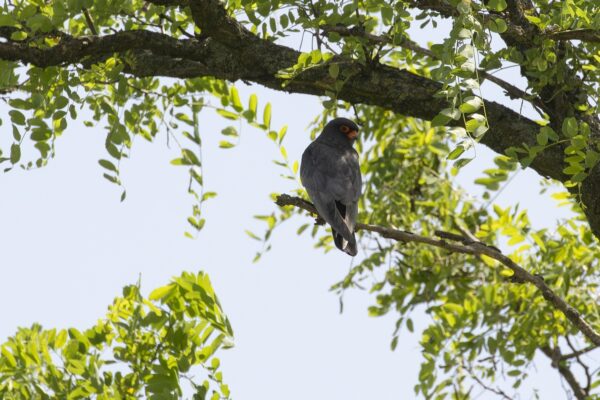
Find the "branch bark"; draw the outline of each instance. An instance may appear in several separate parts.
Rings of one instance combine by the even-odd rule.
[[[411,232],[373,225],[357,223],[356,230],[363,230],[376,233],[385,238],[407,243],[417,243],[444,249],[454,253],[473,255],[477,257],[484,255],[493,259],[513,271],[513,281],[533,284],[547,301],[555,308],[559,310],[580,332],[596,345],[600,345],[600,334],[593,329],[585,320],[576,309],[571,306],[548,286],[541,276],[531,274],[525,269],[500,252],[497,248],[454,234],[439,231],[438,236],[444,236],[444,239],[436,239],[419,235]],[[280,206],[293,206],[304,210],[315,215],[319,215],[311,203],[301,198],[282,194],[277,197],[276,204]],[[449,243],[446,239],[453,241]]]
[[[208,76],[234,81],[254,82],[276,90],[322,96],[333,89],[333,82],[329,75],[327,64],[307,70],[288,82],[279,76],[277,72],[295,65],[300,53],[292,49],[257,37],[230,16],[220,0],[148,0],[149,3],[163,6],[190,7],[194,21],[202,33],[195,39],[177,39],[161,33],[145,30],[125,31],[102,36],[72,37],[60,32],[58,44],[51,47],[38,47],[25,43],[8,40],[0,43],[0,59],[32,64],[41,67],[81,64],[87,66],[104,57],[127,52],[135,61],[127,65],[125,72],[141,77],[158,76],[185,78]],[[340,65],[340,75],[352,77],[337,94],[339,99],[354,104],[360,103],[389,109],[399,114],[430,120],[449,104],[444,99],[436,96],[441,86],[437,82],[386,65],[378,64],[366,66],[348,58],[334,57],[332,61]],[[510,147],[522,145],[535,146],[539,125],[498,103],[486,101],[486,109],[490,128],[480,141],[497,153],[504,154]],[[542,176],[565,182],[569,178],[564,172],[564,147],[556,144],[539,153],[530,166]],[[600,171],[600,165],[589,176],[582,187],[582,199],[592,232],[600,238]],[[442,1],[427,0],[415,2],[415,6],[425,9],[431,8],[452,15],[454,8]]]

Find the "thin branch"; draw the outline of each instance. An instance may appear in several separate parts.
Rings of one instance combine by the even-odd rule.
[[[565,363],[560,361],[561,357],[561,353],[559,348],[557,347],[553,349],[548,346],[544,346],[539,349],[552,361],[552,367],[556,368],[570,386],[573,393],[578,400],[584,400],[589,398],[589,393],[584,390],[580,385],[572,372]]]
[[[568,360],[568,359],[577,357],[587,353],[596,349],[598,349],[599,345],[592,344],[582,349],[569,354],[563,355],[561,359],[564,360]]]
[[[583,42],[587,42],[600,43],[600,30],[596,29],[578,29],[574,30],[570,30],[551,33],[546,35],[546,37],[557,40],[578,40]]]
[[[184,29],[179,25],[178,24],[177,28],[181,33],[189,38],[195,38],[195,36],[191,34]],[[159,14],[159,17],[168,21],[172,24],[175,24],[175,21],[164,13],[160,13],[162,14]]]
[[[420,46],[415,42],[403,36],[399,41],[393,40],[387,36],[380,36],[365,32],[364,28],[356,26],[350,28],[338,25],[336,26],[325,26],[321,28],[324,33],[332,32],[336,33],[343,37],[358,37],[363,38],[373,43],[380,44],[387,44],[399,46],[410,50],[418,54],[439,60],[434,52]],[[478,72],[481,77],[494,83],[503,89],[511,99],[519,98],[532,103],[538,107],[544,109],[544,104],[537,96],[530,94],[480,68]]]
[[[95,26],[90,14],[87,8],[83,7],[82,10],[87,25],[93,35],[97,37],[98,33]]]
[[[146,0],[147,3],[151,3],[156,5],[167,6],[177,6],[182,8],[188,6],[190,2],[189,0]]]
[[[589,366],[582,361],[574,346],[571,342],[568,336],[565,336],[566,341],[570,349],[575,353],[572,354],[577,354],[575,357],[577,362],[582,368],[584,371],[586,378],[586,385],[584,389],[585,392],[589,394],[592,382],[592,375],[591,375]],[[561,357],[561,359],[565,359],[563,358]]]
[[[377,233],[383,237],[407,243],[419,243],[444,249],[454,253],[467,254],[479,257],[483,255],[494,259],[513,271],[512,281],[532,283],[547,301],[558,310],[585,336],[593,343],[600,346],[600,336],[584,319],[579,312],[558,295],[547,285],[542,277],[532,274],[503,254],[495,247],[457,235],[443,232],[436,233],[444,235],[445,239],[436,239],[419,235],[414,233],[380,226],[358,223],[356,229]],[[276,204],[280,206],[294,206],[314,214],[318,214],[312,203],[300,198],[282,194],[277,197]]]
[[[495,388],[488,385],[483,382],[470,367],[464,364],[463,363],[463,368],[465,368],[469,373],[471,378],[485,390],[495,394],[507,400],[512,400],[513,398],[507,395],[503,390],[498,387]]]
[[[412,50],[416,53],[437,59],[435,55],[431,50],[421,47],[415,42],[403,36],[399,42],[394,41],[387,36],[379,36],[366,32],[364,28],[359,26],[355,26],[350,28],[339,25],[334,26],[326,25],[321,27],[321,30],[325,33],[329,33],[331,32],[336,33],[343,37],[358,37],[363,38],[373,43],[380,44],[388,44],[395,45]]]

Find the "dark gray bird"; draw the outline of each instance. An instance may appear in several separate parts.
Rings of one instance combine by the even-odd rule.
[[[300,172],[302,183],[305,187],[320,216],[331,226],[335,245],[341,250],[352,256],[357,255],[357,246],[354,231],[358,210],[358,202],[362,189],[362,182],[359,163],[359,155],[352,146],[358,134],[358,126],[351,120],[344,118],[336,118],[327,124],[320,135],[311,143],[303,153]]]

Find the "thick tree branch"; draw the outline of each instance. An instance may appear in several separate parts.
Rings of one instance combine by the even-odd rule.
[[[587,97],[586,93],[580,89],[585,86],[581,82],[581,78],[573,69],[567,69],[566,73],[573,82],[578,82],[569,90],[561,83],[548,85],[541,89],[539,95],[544,105],[542,109],[550,115],[552,126],[559,132],[563,121],[566,117],[575,115],[589,124],[592,129],[592,136],[600,136],[600,121],[596,115],[587,116],[579,114],[572,106],[579,103],[581,98]],[[497,16],[506,20],[508,30],[500,35],[507,45],[515,48],[524,54],[529,50],[536,47],[540,37],[544,34],[534,25],[527,20],[526,15],[531,14],[535,15],[537,11],[530,0],[507,0],[507,9]],[[600,238],[600,179],[600,164],[597,164],[589,173],[588,177],[584,181],[581,188],[581,200],[583,204],[583,208],[593,233],[596,237]],[[409,2],[411,7],[427,11],[433,11],[444,17],[453,17],[457,15],[457,9],[445,0],[413,0]],[[560,42],[557,48],[557,54],[564,53],[563,45],[571,45],[567,42]],[[520,67],[522,75],[531,79],[524,67]],[[534,169],[544,175],[537,166],[531,165]],[[554,154],[559,158],[555,160],[561,160],[565,157]],[[557,179],[565,183],[565,177]],[[564,167],[561,161],[560,167],[561,171]],[[561,147],[558,152],[564,152]],[[576,35],[566,33],[562,35]]]
[[[161,55],[176,58],[184,58],[196,61],[207,57],[206,43],[198,40],[179,40],[164,34],[143,30],[117,32],[111,35],[99,36],[85,36],[76,38],[63,34],[59,43],[52,47],[46,48],[34,47],[22,42],[0,42],[0,59],[32,64],[41,67],[84,63],[87,57],[95,57],[135,50],[149,50]]]
[[[335,90],[333,81],[328,72],[328,64],[312,68],[287,81],[280,77],[278,72],[295,65],[300,53],[292,49],[260,38],[250,32],[229,15],[219,0],[149,0],[154,4],[168,6],[190,6],[194,20],[201,31],[200,37],[193,39],[177,39],[161,33],[144,30],[126,31],[103,36],[73,37],[61,33],[59,43],[52,47],[34,47],[27,43],[8,41],[0,43],[0,59],[32,64],[41,67],[76,64],[90,65],[96,60],[119,53],[128,53],[136,61],[126,66],[125,72],[138,76],[160,76],[184,78],[211,76],[232,81],[240,80],[257,83],[273,89],[321,96]],[[340,76],[351,77],[337,94],[338,99],[354,104],[368,104],[391,110],[399,114],[430,120],[449,104],[437,95],[441,87],[439,83],[390,66],[377,64],[366,66],[349,59],[336,57],[331,61],[340,65]],[[480,141],[498,153],[504,154],[510,147],[524,145],[535,146],[539,125],[498,103],[486,101],[486,109],[490,128]],[[561,144],[549,147],[535,158],[531,167],[543,176],[565,182],[569,177],[563,173],[564,163],[564,150]],[[600,237],[600,183],[600,167],[583,183],[582,198],[593,233]],[[426,3],[445,4],[444,2],[420,1],[421,6]]]
[[[496,248],[458,235],[441,232],[444,237],[457,243],[450,242],[444,239],[435,239],[404,231],[373,225],[358,223],[356,229],[377,233],[383,237],[407,243],[419,243],[444,249],[454,253],[467,254],[479,257],[484,255],[497,261],[514,272],[513,280],[533,284],[547,301],[555,308],[561,311],[566,318],[585,336],[594,344],[600,345],[600,334],[593,329],[583,318],[578,311],[569,305],[547,285],[542,277],[532,274],[503,254]],[[318,215],[313,205],[304,199],[283,194],[277,197],[276,204],[280,206],[295,206],[313,214]]]
[[[551,360],[552,367],[556,368],[563,377],[567,382],[571,388],[575,397],[579,400],[583,400],[588,399],[589,393],[584,390],[579,383],[570,369],[561,360],[561,353],[559,348],[557,347],[553,349],[548,346],[544,346],[539,349]]]

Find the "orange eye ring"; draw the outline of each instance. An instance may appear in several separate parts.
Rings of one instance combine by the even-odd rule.
[[[350,132],[350,128],[348,126],[344,125],[343,124],[340,128],[340,131],[346,134]]]

